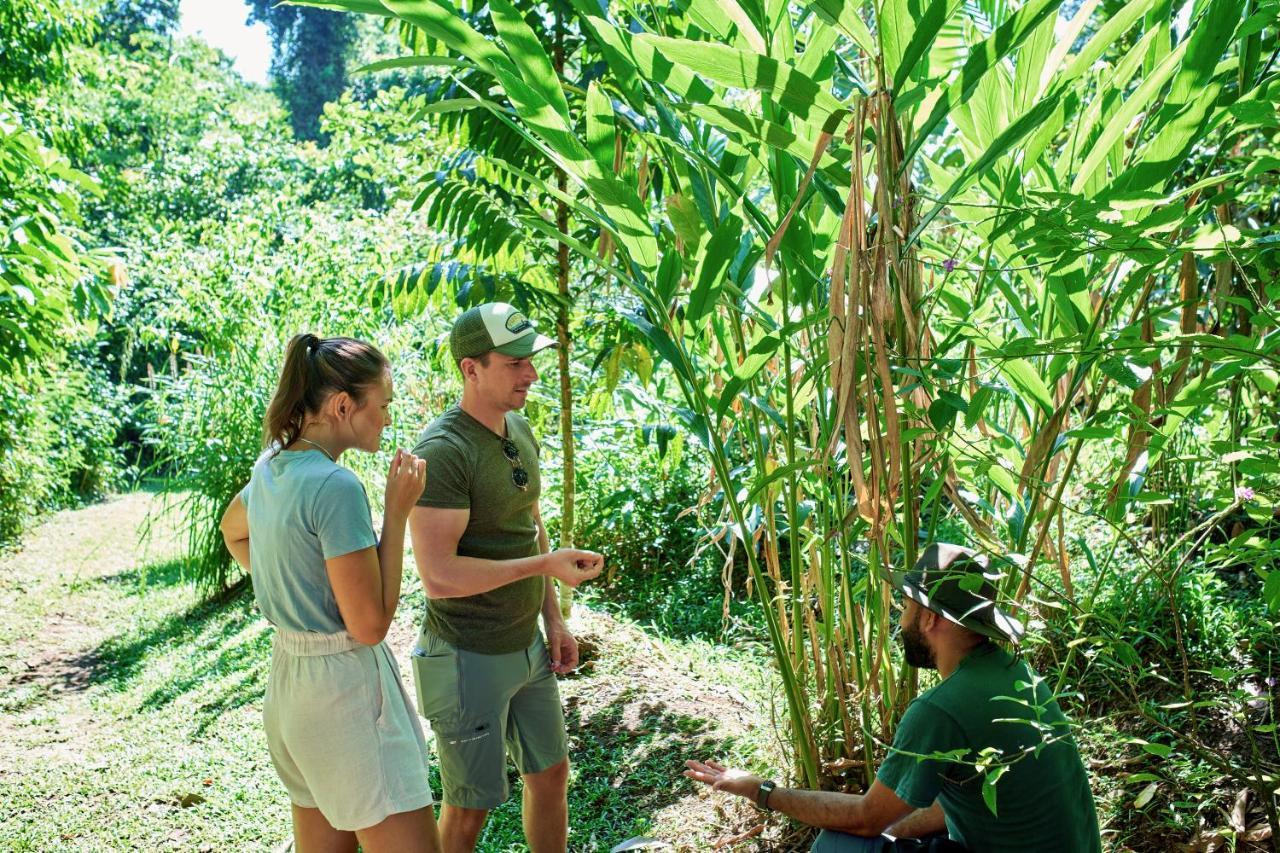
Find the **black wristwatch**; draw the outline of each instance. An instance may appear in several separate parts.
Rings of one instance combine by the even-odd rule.
[[[758,807],[765,810],[771,810],[768,804],[769,796],[776,787],[776,783],[772,780],[765,780],[760,784],[756,795],[755,802]]]

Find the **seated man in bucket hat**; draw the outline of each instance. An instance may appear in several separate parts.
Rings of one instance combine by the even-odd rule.
[[[1042,853],[1101,853],[1100,837],[1091,791],[1067,722],[1047,684],[999,643],[1017,644],[1024,628],[995,605],[996,591],[986,557],[950,543],[929,545],[911,571],[893,573],[892,583],[905,599],[900,624],[906,660],[913,666],[938,670],[941,681],[909,704],[873,784],[864,795],[782,788],[767,780],[711,762],[687,761],[686,777],[752,800],[763,809],[778,811],[823,830],[811,850],[821,853],[877,853],[900,850],[1027,851]]]

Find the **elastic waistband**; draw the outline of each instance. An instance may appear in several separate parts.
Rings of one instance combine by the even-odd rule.
[[[320,656],[336,654],[352,650],[362,645],[358,642],[346,631],[330,634],[323,634],[312,632],[301,632],[277,629],[272,643],[276,649],[297,656]]]

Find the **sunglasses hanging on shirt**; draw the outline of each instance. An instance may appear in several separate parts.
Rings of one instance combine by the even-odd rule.
[[[509,439],[503,438],[501,442],[504,456],[512,467],[512,482],[519,490],[523,491],[527,489],[529,480],[528,474],[522,463],[517,445]]]

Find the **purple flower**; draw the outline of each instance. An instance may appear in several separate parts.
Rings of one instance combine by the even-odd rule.
[[[954,270],[957,265],[955,260],[952,258],[947,258],[943,263],[943,268],[946,273],[950,273]]]
[[[1235,487],[1235,498],[1239,501],[1249,501],[1254,499],[1255,495],[1254,491],[1252,488],[1245,486]]]

